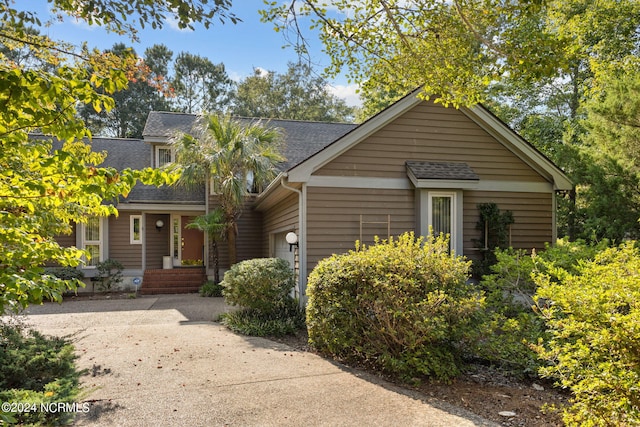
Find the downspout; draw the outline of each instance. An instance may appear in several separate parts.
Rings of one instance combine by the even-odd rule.
[[[298,230],[299,236],[298,238],[299,244],[298,248],[299,252],[299,257],[298,261],[299,265],[298,290],[300,297],[300,305],[302,306],[306,305],[306,272],[307,268],[306,263],[306,213],[305,192],[289,186],[285,183],[285,179],[289,175],[285,172],[281,178],[280,183],[283,188],[298,194],[299,207],[298,208]],[[303,182],[303,190],[306,189]]]

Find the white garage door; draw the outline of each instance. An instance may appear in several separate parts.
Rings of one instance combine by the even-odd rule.
[[[292,269],[294,268],[294,252],[295,248],[291,251],[289,245],[286,241],[286,232],[284,233],[279,233],[274,236],[274,255],[275,257],[284,259],[289,262]]]
[[[279,233],[274,235],[274,257],[281,258],[287,261],[291,267],[295,272],[295,247],[291,251],[285,237],[287,232],[284,233]],[[292,290],[292,296],[297,298],[297,291],[294,286]]]

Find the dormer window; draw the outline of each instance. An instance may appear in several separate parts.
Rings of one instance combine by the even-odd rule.
[[[174,151],[172,147],[168,146],[156,146],[155,153],[155,159],[156,167],[161,167],[174,162]]]

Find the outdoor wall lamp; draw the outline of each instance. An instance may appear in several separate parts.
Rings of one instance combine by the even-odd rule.
[[[160,232],[164,225],[164,222],[161,220],[157,220],[155,225],[158,232]]]
[[[290,247],[290,252],[291,252],[294,246],[299,247],[298,241],[298,237],[295,232],[290,232],[286,234],[285,238]]]

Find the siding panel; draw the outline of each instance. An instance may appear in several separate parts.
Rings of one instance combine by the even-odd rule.
[[[386,222],[386,215],[391,215],[391,235],[395,236],[407,231],[415,230],[416,220],[414,190],[394,190],[334,188],[310,187],[308,191],[308,220],[307,232],[308,248],[307,259],[308,271],[311,271],[318,261],[335,253],[344,253],[354,248],[354,242],[360,238],[360,214],[364,214],[363,221]],[[552,194],[544,193],[465,191],[463,195],[463,254],[470,259],[477,259],[478,253],[473,240],[480,238],[480,231],[475,229],[479,219],[478,204],[496,202],[501,210],[512,210],[515,221],[511,228],[512,247],[530,250],[534,248],[541,250],[552,238]],[[363,243],[371,244],[375,235],[387,238],[387,224],[363,224]]]
[[[515,221],[511,228],[511,245],[515,248],[529,250],[533,249],[540,250],[544,248],[546,243],[552,243],[553,215],[552,216],[553,195],[548,193],[491,192],[484,191],[469,191],[464,193],[464,249],[465,255],[472,259],[476,259],[478,252],[473,241],[480,238],[480,230],[476,230],[476,225],[480,218],[477,205],[483,203],[496,203],[501,211],[511,210]]]
[[[145,217],[146,226],[144,232],[146,243],[146,269],[161,269],[163,266],[163,256],[170,256],[170,239],[171,225],[170,215],[164,214],[146,214]],[[162,220],[165,225],[159,232],[155,227],[156,220]]]
[[[109,252],[108,257],[116,260],[123,264],[126,269],[142,269],[142,244],[136,244],[132,245],[130,242],[130,219],[131,215],[139,215],[142,213],[126,212],[121,212],[117,218],[113,216],[109,217]]]
[[[262,257],[262,213],[254,210],[251,208],[256,196],[249,196],[244,205],[242,213],[238,221],[238,235],[236,241],[236,248],[238,261]],[[229,269],[229,259],[228,242],[224,240],[218,243],[219,254],[220,258],[219,263],[221,270]],[[219,204],[217,196],[214,195],[209,197],[209,209],[213,211]]]
[[[354,248],[354,242],[360,238],[360,217],[362,213],[364,222],[382,222],[385,224],[363,224],[363,243],[372,244],[375,234],[387,239],[387,215],[391,215],[391,236],[415,229],[415,206],[413,190],[388,190],[309,187],[307,194],[308,205],[307,220],[307,264],[309,272],[314,268],[318,261],[335,253],[344,253]]]
[[[262,242],[262,254],[266,257],[271,256],[270,252],[270,235],[275,232],[288,229],[298,231],[298,209],[299,205],[297,193],[292,193],[273,207],[263,214],[263,228],[264,230]]]
[[[451,108],[449,109],[424,102],[419,105],[318,170],[315,174],[329,176],[364,176],[397,178],[406,176],[405,160],[452,161],[468,163],[480,177],[481,180],[509,180],[539,182],[545,182],[544,178],[540,175],[458,110]]]

